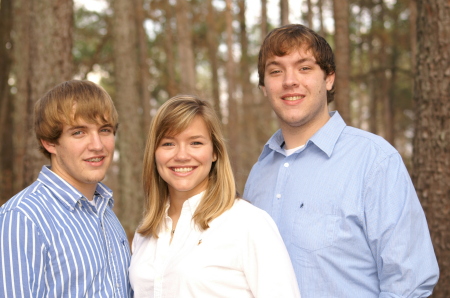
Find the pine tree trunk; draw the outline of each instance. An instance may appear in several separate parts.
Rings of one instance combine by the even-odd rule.
[[[289,24],[289,1],[287,0],[280,0],[280,22],[282,26],[285,25]]]
[[[349,4],[348,0],[333,0],[335,25],[335,46],[336,68],[335,89],[336,91],[334,100],[336,108],[339,112],[344,120],[348,125],[352,125],[350,110],[350,74],[351,70],[350,51],[349,14]]]
[[[13,13],[12,0],[2,0],[0,8],[0,46],[0,78],[0,140],[2,140],[0,144],[0,207],[9,198],[14,195],[12,187],[12,178],[13,165],[11,156],[13,156],[12,137],[12,119],[10,111],[12,110],[12,97],[9,91],[10,87],[8,83],[12,63],[11,50],[12,46],[11,33],[13,22]]]
[[[450,2],[446,0],[417,0],[417,37],[418,49],[414,96],[416,107],[413,166],[413,179],[418,194],[426,214],[435,251],[438,259],[440,270],[440,278],[434,293],[433,298],[445,298],[450,297],[450,161],[450,23]]]
[[[238,173],[236,178],[238,190],[243,192],[246,180],[251,169],[256,160],[258,154],[261,149],[257,141],[257,129],[256,127],[258,114],[256,108],[255,97],[253,92],[254,88],[250,80],[250,71],[251,67],[250,58],[248,54],[248,41],[245,15],[246,9],[245,0],[238,0],[239,11],[240,37],[241,50],[240,71],[240,79],[239,80],[242,87],[242,116],[241,127],[243,127],[240,137],[242,148],[240,156],[242,163],[241,171]]]
[[[187,0],[177,0],[176,10],[177,28],[178,49],[179,63],[181,68],[180,71],[181,86],[179,91],[184,94],[196,94],[196,85],[195,58],[192,43],[191,22],[189,18],[190,12],[190,6]]]
[[[43,0],[39,1],[25,0],[15,0],[14,5],[14,50],[15,64],[14,71],[17,78],[17,93],[15,94],[14,105],[13,123],[14,127],[13,142],[15,153],[13,158],[14,164],[14,192],[18,191],[30,184],[35,180],[42,165],[49,162],[37,149],[38,144],[34,137],[33,124],[33,110],[35,102],[54,86],[71,78],[72,74],[72,42],[73,20],[73,0]]]
[[[134,2],[127,0],[113,0],[113,37],[115,82],[116,90],[114,98],[119,115],[120,124],[117,136],[117,145],[119,153],[119,181],[120,187],[117,195],[115,193],[116,211],[123,226],[130,238],[133,234],[140,219],[143,203],[143,193],[141,179],[141,174],[143,154],[143,142],[142,115],[139,111],[142,107],[142,100],[140,96],[139,80],[138,76],[140,72],[138,48],[139,48],[137,26],[135,19]]]
[[[240,168],[239,153],[239,139],[238,135],[239,127],[239,117],[238,113],[239,111],[238,102],[235,96],[236,89],[235,82],[236,66],[235,66],[233,46],[233,37],[234,33],[232,25],[233,19],[232,0],[226,0],[225,18],[226,22],[226,35],[227,53],[226,70],[227,86],[228,102],[227,100],[228,114],[227,130],[229,143],[228,144],[230,149],[230,158],[235,176],[239,173]]]
[[[218,49],[218,41],[217,37],[218,35],[216,25],[216,12],[214,8],[211,0],[207,0],[207,12],[206,21],[208,28],[207,35],[208,57],[210,65],[211,73],[212,99],[216,113],[221,121],[223,118],[220,102],[219,80],[218,69],[219,68],[218,63],[217,55]]]

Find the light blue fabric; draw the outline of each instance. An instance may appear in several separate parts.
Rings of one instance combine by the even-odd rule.
[[[98,182],[95,198],[97,207],[93,207],[82,194],[46,167],[43,167],[36,182],[12,198],[0,208],[0,297],[131,297],[131,289],[128,279],[128,270],[130,259],[130,251],[126,234],[112,210],[113,201],[111,189]]]
[[[268,212],[276,222],[290,255],[297,277],[302,298],[347,297],[426,297],[430,295],[438,279],[439,271],[425,216],[406,168],[399,153],[381,137],[346,125],[339,113],[333,112],[330,120],[307,142],[305,147],[286,157],[283,147],[284,143],[281,131],[276,132],[265,146],[259,159],[252,169],[245,187],[244,198]]]

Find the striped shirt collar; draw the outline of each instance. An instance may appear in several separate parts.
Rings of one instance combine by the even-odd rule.
[[[37,180],[41,183],[47,186],[54,195],[67,209],[71,211],[75,210],[75,206],[81,199],[86,198],[79,191],[70,184],[55,173],[50,170],[50,166],[43,166]],[[111,208],[113,207],[114,203],[112,190],[102,183],[100,181],[97,185],[95,192],[95,195],[107,200]]]
[[[306,143],[306,147],[311,143],[315,144],[321,150],[329,157],[331,156],[334,149],[335,145],[339,138],[346,125],[344,121],[340,115],[337,111],[332,111],[334,112],[330,112],[330,118],[327,123],[312,136]],[[262,152],[259,158],[261,160],[268,155],[271,151],[275,151],[285,155],[285,150],[283,149],[284,143],[284,139],[281,130],[278,130],[266,143]],[[304,146],[303,148],[298,150],[303,150]]]

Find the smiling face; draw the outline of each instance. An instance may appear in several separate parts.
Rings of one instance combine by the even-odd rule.
[[[78,119],[74,125],[70,125],[64,124],[62,133],[57,143],[53,143],[43,140],[41,141],[46,150],[51,154],[51,170],[73,186],[90,200],[92,197],[98,182],[104,179],[105,176],[113,157],[115,145],[114,128],[109,124],[103,124],[89,123],[82,119]]]
[[[329,118],[327,104],[327,90],[331,90],[334,82],[334,74],[326,76],[324,72],[317,63],[311,52],[300,49],[283,56],[275,56],[268,58],[265,65],[264,82],[264,86],[261,86],[265,96],[269,98],[271,105],[279,120],[283,133],[291,131],[302,132],[303,139],[310,137],[327,122]]]
[[[202,117],[196,116],[184,131],[174,136],[164,136],[157,146],[155,153],[155,159],[158,173],[161,177],[168,185],[169,193],[171,198],[178,198],[187,199],[205,190],[208,184],[208,177],[213,163],[217,158],[213,151],[213,144],[207,127]]]

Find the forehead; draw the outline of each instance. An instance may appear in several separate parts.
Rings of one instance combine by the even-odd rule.
[[[316,59],[311,50],[307,50],[303,48],[299,48],[301,49],[294,50],[287,53],[286,55],[280,56],[273,55],[267,58],[265,65],[266,67],[272,64],[287,63],[296,63],[307,62],[316,63]]]

